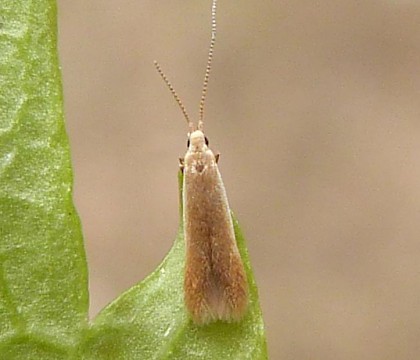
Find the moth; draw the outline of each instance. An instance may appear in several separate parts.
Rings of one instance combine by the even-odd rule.
[[[186,247],[186,254],[184,288],[184,299],[186,308],[194,322],[199,325],[207,324],[219,320],[227,322],[240,321],[246,313],[248,305],[248,283],[242,260],[237,245],[229,206],[224,185],[218,167],[219,154],[215,154],[210,150],[208,140],[204,133],[203,126],[204,108],[216,36],[216,10],[217,0],[212,1],[212,24],[211,39],[199,110],[199,120],[196,127],[190,119],[185,108],[176,92],[157,62],[155,64],[157,70],[166,84],[182,111],[189,127],[186,157],[180,159],[180,168],[183,173],[183,210],[184,232]]]

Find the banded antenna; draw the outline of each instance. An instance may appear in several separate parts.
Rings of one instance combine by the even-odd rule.
[[[211,39],[210,43],[207,63],[205,73],[204,79],[203,83],[202,94],[199,107],[199,114],[198,129],[203,130],[204,107],[207,93],[209,79],[211,68],[212,62],[215,43],[216,37],[216,18],[217,0],[213,0],[212,4],[211,17]]]
[[[212,62],[215,43],[216,37],[216,16],[217,0],[212,0],[211,21],[211,38],[207,62],[203,84],[202,92],[199,107],[199,117],[197,129],[202,131],[203,129],[204,108],[207,92]],[[154,64],[158,72],[167,86],[180,108],[188,124],[191,134],[194,130],[194,125],[189,116],[186,109],[171,83],[163,71],[160,65],[157,61],[154,61]]]
[[[193,123],[190,119],[185,107],[182,102],[171,83],[166,76],[161,68],[161,67],[157,61],[154,61],[154,64],[158,72],[161,76],[163,80],[171,92],[174,98],[178,104],[188,124],[191,134],[194,130],[194,125]]]

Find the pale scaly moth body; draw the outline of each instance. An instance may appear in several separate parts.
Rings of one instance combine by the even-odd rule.
[[[200,116],[197,127],[191,121],[185,108],[176,92],[157,62],[155,64],[157,70],[168,87],[179,106],[189,126],[189,143],[185,158],[181,159],[180,166],[183,173],[183,210],[184,232],[186,247],[186,255],[184,289],[184,297],[187,310],[196,324],[206,324],[210,322],[219,320],[229,322],[241,320],[246,312],[248,303],[248,285],[245,270],[237,247],[232,220],[224,186],[217,165],[218,158],[208,147],[208,142],[203,132],[203,125],[204,107],[216,35],[216,8],[217,0],[212,0],[212,26],[211,39],[200,104]]]
[[[196,130],[190,135],[189,147],[182,164],[184,177],[183,184],[183,207],[184,233],[186,245],[186,257],[184,287],[185,304],[195,323],[204,324],[217,320],[228,321],[239,321],[246,311],[248,302],[248,286],[245,270],[237,247],[233,225],[225,190],[217,164],[217,158],[207,146],[207,141],[202,131]]]

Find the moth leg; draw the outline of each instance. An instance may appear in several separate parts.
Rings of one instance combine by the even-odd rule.
[[[182,172],[183,172],[185,164],[184,162],[184,158],[179,158],[179,167],[181,171]]]
[[[217,153],[215,156],[216,165],[218,163],[220,155],[220,153]]]

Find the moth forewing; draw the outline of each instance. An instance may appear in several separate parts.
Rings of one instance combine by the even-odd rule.
[[[211,150],[207,147],[204,134],[198,129],[190,135],[190,144],[182,165],[184,174],[183,193],[183,204],[184,232],[186,244],[186,258],[184,288],[186,306],[196,324],[204,324],[212,321],[219,320],[230,322],[240,320],[246,311],[248,300],[248,286],[244,267],[237,246],[226,193],[217,164],[217,159]]]

